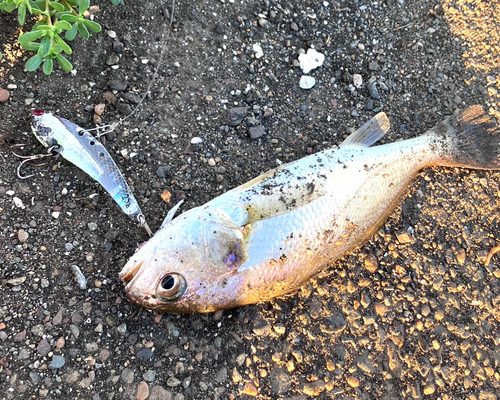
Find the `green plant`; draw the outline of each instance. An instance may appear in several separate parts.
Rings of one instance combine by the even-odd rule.
[[[43,72],[48,75],[53,72],[54,58],[64,71],[72,71],[72,65],[62,53],[72,54],[72,50],[61,36],[64,32],[64,38],[68,41],[73,41],[78,33],[87,40],[90,35],[89,30],[97,33],[101,31],[101,26],[97,23],[85,18],[84,15],[90,5],[89,0],[0,0],[0,10],[11,12],[17,9],[18,21],[22,26],[25,22],[27,10],[30,14],[40,15],[40,19],[33,27],[31,31],[21,35],[18,40],[22,47],[29,51],[36,51],[36,54],[27,61],[26,66],[27,71],[34,71],[43,64]],[[111,0],[113,4],[118,4],[121,0]]]

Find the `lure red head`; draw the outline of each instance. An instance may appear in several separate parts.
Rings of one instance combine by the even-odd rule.
[[[33,110],[33,115],[36,116],[40,116],[44,114],[44,111],[40,109],[37,109]]]

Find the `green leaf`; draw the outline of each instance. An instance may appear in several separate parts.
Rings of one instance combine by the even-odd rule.
[[[89,8],[90,4],[89,0],[81,0],[79,3],[79,11],[78,11],[80,15],[83,15],[85,11]]]
[[[70,41],[74,40],[78,32],[78,23],[75,23],[70,30],[69,30],[65,32],[65,38]]]
[[[63,4],[55,2],[51,2],[49,3],[52,8],[57,11],[63,11],[65,10],[65,6]]]
[[[119,5],[121,2],[121,0],[111,0],[111,3],[114,5]]]
[[[74,22],[78,20],[79,18],[74,15],[70,14],[61,14],[59,17],[60,19],[65,21]]]
[[[62,50],[67,54],[72,54],[72,50],[69,45],[65,42],[63,40],[59,35],[56,35],[55,38],[54,37],[56,43],[61,46]]]
[[[44,32],[39,30],[35,30],[35,31],[28,32],[20,36],[18,40],[21,44],[31,42],[40,38],[44,35]]]
[[[24,25],[26,16],[26,6],[25,4],[21,4],[18,9],[18,21],[20,25]]]
[[[45,14],[45,11],[39,10],[41,9],[33,8],[32,11],[33,14]]]
[[[44,74],[49,75],[53,70],[53,58],[51,57],[46,57],[43,64],[43,70]]]
[[[88,39],[90,35],[86,27],[83,23],[77,23],[78,29],[78,33],[79,31],[80,35],[86,39]]]
[[[42,39],[40,47],[38,50],[38,55],[43,58],[47,57],[50,53],[51,45],[51,38],[47,36]]]
[[[38,25],[37,28],[38,30],[43,31],[49,31],[53,30],[53,27],[48,25]]]
[[[97,23],[86,19],[82,21],[89,29],[96,33],[102,32],[101,31],[101,26]]]
[[[58,63],[64,71],[71,71],[73,68],[72,64],[63,56],[60,54],[59,53],[56,57]]]
[[[0,10],[3,10],[10,13],[11,12],[16,8],[16,5],[13,1],[12,3],[6,2],[4,0],[4,2],[0,4]]]
[[[41,56],[40,58],[39,54],[35,55],[28,60],[26,64],[26,70],[29,71],[35,71],[41,64],[43,60]]]
[[[28,42],[29,43],[24,43],[22,44],[22,48],[29,51],[36,51],[39,49],[40,45],[40,43]]]
[[[64,30],[70,30],[72,26],[71,25],[69,22],[62,20],[60,20],[54,24],[54,27]]]

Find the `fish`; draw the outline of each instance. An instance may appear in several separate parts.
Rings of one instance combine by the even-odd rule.
[[[127,216],[137,222],[152,236],[152,232],[131,190],[117,166],[105,147],[93,136],[88,131],[65,119],[36,108],[32,113],[32,131],[41,144],[47,148],[53,148],[55,152],[84,171],[91,177],[100,183]]]
[[[453,114],[419,137],[372,147],[389,130],[390,124],[385,113],[379,113],[335,148],[331,148],[278,167],[258,177],[174,218],[177,206],[170,211],[161,227],[149,241],[137,250],[120,272],[120,279],[126,283],[125,290],[128,299],[137,305],[161,312],[186,313],[205,313],[265,301],[294,291],[328,264],[361,246],[375,234],[395,209],[419,170],[433,166],[441,166],[496,170],[500,169],[500,132],[496,122],[487,115],[478,104]]]

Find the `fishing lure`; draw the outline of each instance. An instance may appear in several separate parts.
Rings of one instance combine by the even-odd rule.
[[[81,169],[101,184],[125,213],[134,220],[138,221],[141,226],[145,228],[151,237],[152,233],[138,204],[125,180],[114,161],[104,146],[86,130],[65,119],[36,108],[33,112],[33,133],[41,143]]]

